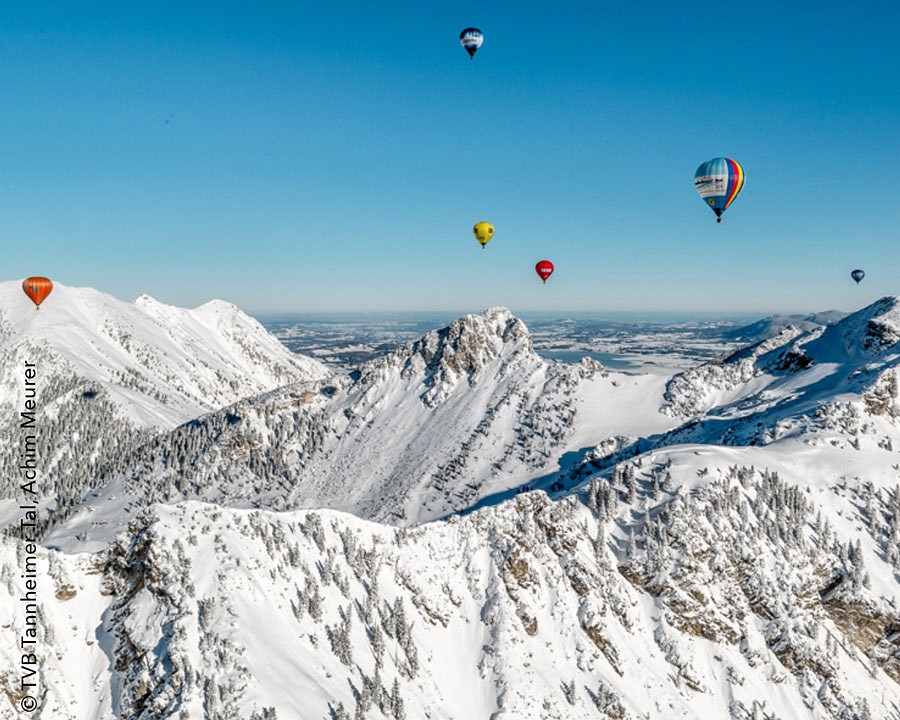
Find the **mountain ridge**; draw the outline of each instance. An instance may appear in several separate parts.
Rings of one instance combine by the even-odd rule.
[[[462,317],[441,330],[433,331],[385,356],[368,361],[348,375],[281,388],[202,417],[148,441],[130,456],[121,471],[104,477],[112,495],[149,498],[202,497],[241,507],[329,507],[403,525],[452,514],[492,495],[510,493],[531,480],[552,475],[562,457],[569,464],[593,434],[618,427],[639,434],[673,425],[673,421],[655,411],[664,381],[659,376],[618,374],[589,359],[577,365],[545,360],[534,352],[525,324],[505,309],[495,309]],[[102,497],[80,514],[85,521],[109,502]],[[631,421],[618,417],[628,407]]]

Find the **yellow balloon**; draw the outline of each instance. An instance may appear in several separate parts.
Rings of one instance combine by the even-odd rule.
[[[494,228],[492,224],[483,221],[478,223],[473,227],[473,232],[476,239],[482,246],[483,250],[486,245],[493,236],[494,232]]]

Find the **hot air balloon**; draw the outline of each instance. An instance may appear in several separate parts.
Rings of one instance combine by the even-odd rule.
[[[24,280],[22,285],[23,290],[34,303],[38,311],[41,304],[51,292],[53,287],[52,281],[45,277],[34,276]]]
[[[717,222],[721,222],[721,216],[732,203],[743,187],[745,176],[743,169],[737,161],[729,158],[720,157],[707,161],[699,166],[694,176],[694,185],[701,198],[710,206],[717,216]]]
[[[850,274],[853,280],[858,284],[859,284],[861,280],[865,277],[865,272],[861,269],[854,269]]]
[[[482,250],[494,235],[494,228],[492,224],[483,221],[477,223],[473,228],[473,232],[476,239],[482,246]]]
[[[536,273],[542,280],[544,284],[554,271],[554,267],[553,263],[547,260],[541,260],[536,264],[535,269]]]
[[[460,34],[460,41],[463,46],[469,55],[472,60],[476,52],[481,46],[483,42],[483,34],[481,30],[477,28],[470,27],[463,30]]]

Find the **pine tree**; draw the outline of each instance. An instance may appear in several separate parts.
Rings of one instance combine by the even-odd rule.
[[[372,650],[377,664],[382,664],[385,647],[383,632],[380,625],[375,625],[374,629],[370,633]]]
[[[590,509],[595,512],[599,512],[600,507],[599,502],[600,494],[599,479],[593,478],[589,481],[587,497],[587,504]]]
[[[408,635],[408,629],[406,625],[405,610],[402,597],[398,596],[396,597],[392,613],[396,640],[401,647],[405,646]]]
[[[309,578],[307,582],[305,593],[308,604],[308,610],[312,618],[317,622],[321,621],[322,617],[322,598],[320,594],[318,585],[314,578]]]
[[[575,680],[573,679],[568,683],[562,682],[563,693],[568,705],[575,706],[577,701]]]
[[[852,572],[853,588],[857,590],[862,587],[865,581],[866,573],[864,565],[863,553],[861,545],[861,541],[857,539],[856,544],[852,549],[851,564],[852,562]]]
[[[629,535],[627,547],[627,558],[630,563],[636,560],[638,552],[637,546],[634,534],[634,530],[632,526],[629,529]]]
[[[352,647],[350,636],[352,621],[352,607],[348,605],[347,611],[342,613],[342,621],[338,628],[331,631],[331,637],[332,649],[338,659],[344,664],[350,666],[352,663]]]
[[[627,498],[628,502],[633,505],[636,501],[637,493],[637,481],[635,477],[633,471],[628,484],[628,489]]]
[[[407,634],[407,638],[403,648],[406,656],[408,671],[409,669],[408,675],[410,679],[415,677],[419,668],[417,648],[413,643],[411,632],[408,629]]]
[[[406,715],[403,700],[400,693],[399,679],[395,677],[390,696],[390,709],[391,717],[395,720],[406,720]]]
[[[606,560],[606,543],[604,526],[601,522],[598,526],[597,534],[594,541],[594,553],[596,562],[599,568],[605,566]]]
[[[363,706],[361,698],[357,700],[353,720],[366,720],[366,710]]]

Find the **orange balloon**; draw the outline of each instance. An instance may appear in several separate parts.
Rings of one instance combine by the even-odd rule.
[[[45,277],[36,276],[30,277],[24,280],[22,286],[24,291],[34,303],[37,309],[52,291],[53,285],[52,281]]]

